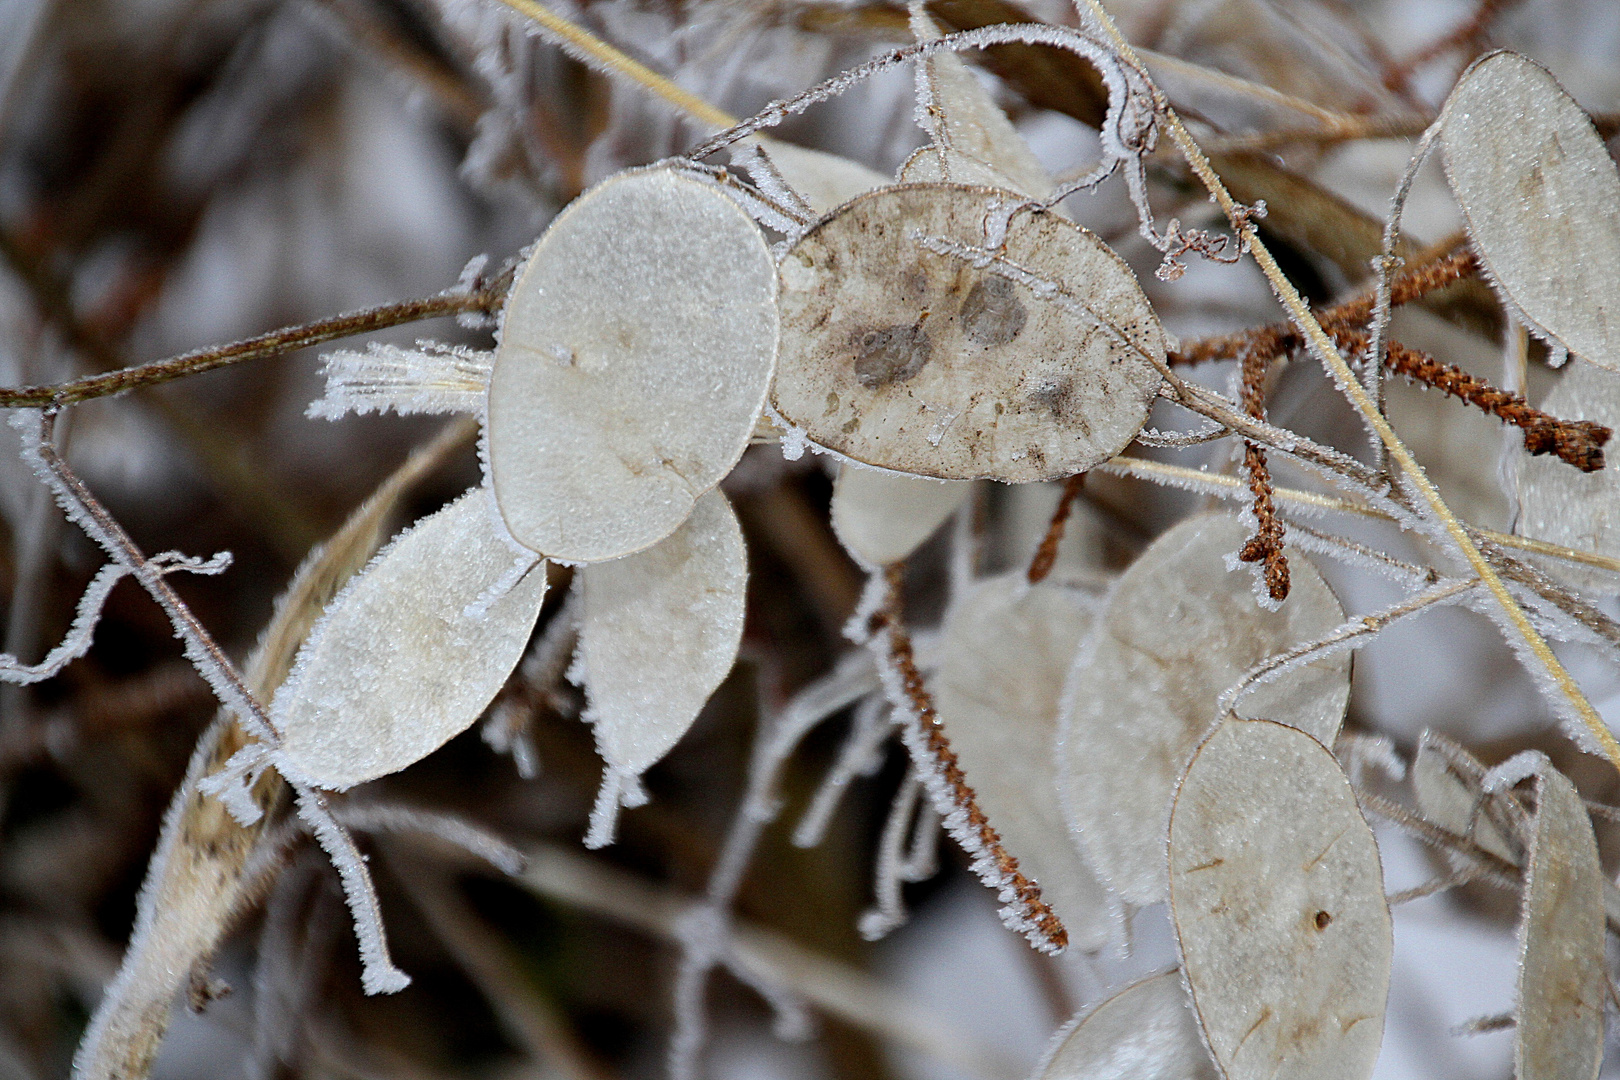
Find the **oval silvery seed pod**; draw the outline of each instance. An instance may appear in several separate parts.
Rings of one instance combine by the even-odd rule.
[[[1543,336],[1551,336],[1575,354],[1612,370],[1620,370],[1620,182],[1615,165],[1589,117],[1544,67],[1516,53],[1500,51],[1477,60],[1464,74],[1442,108],[1440,136],[1448,181],[1464,214],[1468,232],[1494,284]]]
[[[1249,568],[1227,569],[1226,558],[1244,544],[1249,531],[1234,514],[1212,513],[1188,518],[1155,541],[1119,579],[1095,630],[1077,660],[1066,688],[1060,751],[1061,788],[1069,819],[1098,874],[1130,904],[1145,905],[1164,899],[1164,825],[1174,785],[1193,749],[1216,721],[1219,696],[1257,662],[1290,646],[1320,638],[1345,621],[1341,605],[1308,559],[1290,547],[1293,587],[1278,611],[1263,610],[1255,600]],[[1235,703],[1237,712],[1292,724],[1330,745],[1344,716],[1349,694],[1350,658],[1344,653],[1307,664],[1283,679],[1258,685]]]
[[[747,577],[746,550],[736,516],[721,491],[712,490],[701,497],[684,523],[656,546],[626,558],[589,566],[581,572],[582,611],[576,669],[569,674],[586,689],[588,707],[583,718],[593,724],[597,748],[608,767],[593,815],[586,844],[595,847],[611,842],[618,806],[640,804],[639,775],[665,755],[686,732],[735,661],[743,628]]]
[[[1348,780],[1332,754],[1311,736],[1284,724],[1233,717],[1222,723],[1195,753],[1177,789],[1169,829],[1170,909],[1194,1006],[1209,1047],[1227,1080],[1363,1080],[1371,1074],[1380,1049],[1393,952],[1392,928],[1377,845]]]
[[[1017,483],[1072,475],[1116,454],[1140,431],[1161,378],[1152,358],[1162,360],[1165,346],[1158,321],[1127,265],[1092,234],[1054,214],[1034,211],[1010,192],[946,184],[907,184],[869,192],[832,212],[796,242],[781,260],[781,344],[772,400],[780,415],[815,443],[866,464],[945,479],[993,478]]]
[[[1520,941],[1515,1063],[1518,1080],[1596,1080],[1602,1062],[1604,1037],[1604,1004],[1606,993],[1604,879],[1590,818],[1574,785],[1548,763],[1540,770],[1538,805],[1527,873]]]
[[[777,325],[775,272],[760,230],[739,206],[711,184],[662,168],[620,173],[582,195],[560,214],[541,238],[507,302],[490,385],[486,444],[491,486],[507,526],[518,541],[547,557],[580,562],[607,560],[645,549],[677,529],[699,498],[729,472],[747,444],[771,378]]]
[[[936,710],[966,778],[987,817],[1024,873],[1035,881],[1068,932],[1071,944],[1089,952],[1105,944],[1112,921],[1109,898],[1071,836],[1058,798],[1055,744],[1063,683],[1079,642],[1095,619],[1095,605],[1074,590],[1054,584],[1030,585],[1022,570],[980,581],[952,604],[945,619],[933,687]]]
[[[1142,980],[1115,994],[1058,1032],[1043,1066],[1036,1070],[1037,1080],[1218,1080],[1219,1075],[1202,1040],[1179,971],[1172,970]]]
[[[402,532],[332,600],[302,647],[290,675],[271,701],[270,718],[281,738],[276,764],[293,779],[336,791],[410,766],[476,721],[522,656],[541,608],[546,588],[546,565],[540,560],[509,589],[484,605],[490,591],[500,587],[514,569],[515,554],[501,531],[482,485]]]

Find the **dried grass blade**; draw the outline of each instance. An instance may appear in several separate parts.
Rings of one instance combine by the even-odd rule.
[[[248,858],[273,815],[266,812],[254,826],[240,826],[217,800],[200,795],[196,784],[221,766],[249,741],[227,711],[222,710],[200,741],[164,819],[160,838],[137,901],[136,925],[119,972],[108,987],[74,1058],[74,1075],[82,1080],[139,1080],[149,1074],[169,1022],[172,1002],[198,964],[206,964],[243,899],[242,886]],[[277,604],[274,615],[244,669],[245,680],[257,698],[269,698],[289,672],[296,651],[332,597],[365,564],[386,537],[386,527],[405,494],[453,451],[471,442],[476,426],[469,420],[453,423],[389,477],[326,544],[308,557]],[[286,785],[273,773],[267,773],[253,794],[266,811],[286,799]]]

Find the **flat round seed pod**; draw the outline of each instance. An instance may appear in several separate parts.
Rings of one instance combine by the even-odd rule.
[[[1620,214],[1620,175],[1588,116],[1544,67],[1518,54],[1502,51],[1480,58],[1465,73],[1443,107],[1441,138],[1448,181],[1461,207],[1470,236],[1497,287],[1544,334],[1555,338],[1572,352],[1612,370],[1620,368]]]
[[[1377,845],[1346,777],[1331,753],[1311,736],[1283,724],[1233,718],[1219,726],[1192,758],[1177,792],[1170,821],[1169,870],[1171,912],[1196,1013],[1210,1048],[1227,1080],[1361,1080],[1371,1075],[1380,1049],[1394,943]]]
[[[1025,875],[1038,883],[1045,898],[1068,930],[1070,944],[1089,951],[1104,945],[1111,925],[1109,898],[1070,836],[1058,798],[1054,749],[1062,686],[1080,640],[1094,620],[1094,606],[1073,590],[1058,585],[1030,585],[1021,571],[981,581],[951,606],[944,624],[937,674],[932,681],[935,706],[968,783],[977,795],[978,803]]]
[[[1587,474],[1549,456],[1533,456],[1520,450],[1517,455],[1521,514],[1517,531],[1524,535],[1608,557],[1620,557],[1620,468],[1613,465]],[[1565,420],[1590,420],[1620,431],[1620,376],[1577,358],[1569,361],[1541,408]],[[1548,560],[1542,565],[1553,575],[1578,588],[1608,595],[1620,591],[1620,575],[1584,567],[1561,560]]]
[[[1112,996],[1074,1024],[1068,1025],[1057,1034],[1044,1066],[1036,1071],[1037,1080],[1219,1080],[1219,1075],[1203,1043],[1179,972],[1174,970],[1142,980]]]
[[[1225,559],[1244,544],[1248,531],[1234,514],[1215,513],[1191,517],[1157,539],[1120,578],[1094,633],[1079,657],[1066,687],[1060,760],[1064,803],[1093,868],[1128,902],[1142,906],[1164,899],[1164,826],[1174,785],[1194,747],[1215,722],[1218,697],[1259,660],[1297,644],[1319,638],[1345,621],[1342,607],[1306,557],[1288,548],[1293,578],[1290,596],[1275,613],[1258,607],[1247,566],[1228,572]],[[1238,699],[1236,712],[1292,724],[1330,745],[1344,715],[1349,693],[1350,657],[1342,654],[1307,665]]]
[[[1569,780],[1549,765],[1541,771],[1538,809],[1526,883],[1520,949],[1515,1060],[1517,1080],[1595,1080],[1602,1062],[1605,976],[1603,876],[1591,823],[1579,794]]]
[[[325,789],[340,790],[411,766],[475,722],[523,655],[547,588],[544,562],[539,562],[480,614],[466,613],[514,570],[515,555],[502,537],[485,488],[478,487],[402,532],[334,598],[300,650],[292,671],[271,702],[270,720],[282,738],[276,764],[292,778]]]
[[[984,245],[987,220],[1019,199],[1007,192],[945,184],[892,186],[857,198],[831,213],[799,240],[780,262],[782,337],[773,401],[779,413],[812,441],[861,462],[909,473],[948,479],[994,478],[1017,483],[1072,475],[1118,453],[1141,428],[1161,378],[1146,355],[1164,356],[1163,331],[1128,267],[1094,235],[1054,214],[1020,210],[1012,215],[998,261],[979,269],[970,259]]]
[[[972,486],[967,483],[917,478],[846,465],[838,472],[831,503],[831,523],[837,537],[850,552],[871,566],[883,566],[905,558],[932,535],[968,496]]]
[[[620,802],[636,800],[634,779],[668,752],[687,730],[735,661],[742,633],[747,572],[745,547],[737,520],[723,494],[714,489],[700,498],[689,517],[676,531],[652,548],[620,560],[588,566],[581,572],[583,600],[576,677],[589,699],[584,719],[593,724],[597,748],[610,769],[591,829],[601,844],[611,836],[612,814]]]
[[[691,511],[695,500],[727,474],[746,447],[770,379],[776,338],[775,272],[760,230],[732,200],[709,185],[662,168],[617,174],[576,199],[546,230],[508,299],[491,380],[487,425],[490,481],[506,525],[520,542],[547,556],[581,563],[609,559],[644,549],[672,532]]]

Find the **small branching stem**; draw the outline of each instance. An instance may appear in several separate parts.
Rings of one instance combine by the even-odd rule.
[[[1289,567],[1283,550],[1284,526],[1274,507],[1272,485],[1264,449],[1255,442],[1246,440],[1244,444],[1244,466],[1253,500],[1252,507],[1258,530],[1243,547],[1237,556],[1244,562],[1263,562],[1265,584],[1271,600],[1279,603],[1287,598],[1290,586]],[[1257,420],[1265,419],[1265,382],[1271,356],[1249,351],[1241,359],[1242,404],[1248,415]]]

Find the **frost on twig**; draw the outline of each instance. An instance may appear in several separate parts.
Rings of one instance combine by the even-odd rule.
[[[1116,906],[1074,841],[1059,799],[1057,755],[1059,716],[1065,681],[1082,638],[1094,628],[1097,604],[1080,591],[1057,584],[1030,584],[1025,573],[1016,571],[981,581],[954,599],[945,619],[937,667],[932,679],[934,705],[980,807],[1066,928],[1071,944],[1088,951],[1102,947],[1115,925]]]
[[[223,708],[198,744],[162,823],[159,840],[137,900],[135,926],[117,976],[108,986],[75,1056],[75,1073],[84,1080],[146,1076],[168,1025],[171,1003],[194,969],[208,961],[233,913],[260,880],[252,865],[270,815],[264,812],[254,827],[242,827],[217,800],[201,796],[198,784],[247,744],[247,734]],[[269,697],[283,680],[299,646],[331,597],[368,559],[384,539],[383,526],[405,493],[450,450],[465,443],[470,433],[456,424],[413,455],[347,521],[327,543],[308,557],[279,601],[259,644],[244,665],[244,675],[257,697]],[[278,804],[286,789],[273,773],[252,790],[255,805],[266,812]]]
[[[886,694],[898,718],[903,741],[945,828],[972,858],[972,869],[1001,899],[1000,917],[1007,926],[1024,935],[1035,949],[1050,953],[1061,952],[1069,942],[1067,929],[1042,896],[1040,886],[1025,875],[980,806],[964,774],[917,664],[910,638],[903,623],[900,595],[902,564],[870,577],[865,596],[851,623],[852,636],[866,645],[876,660]]]
[[[361,415],[392,410],[401,415],[445,413],[479,414],[483,411],[493,360],[492,353],[419,339],[414,349],[372,341],[365,352],[342,350],[327,354],[323,371],[326,380],[325,395],[310,405],[306,413],[311,418],[334,420],[350,413]]]

